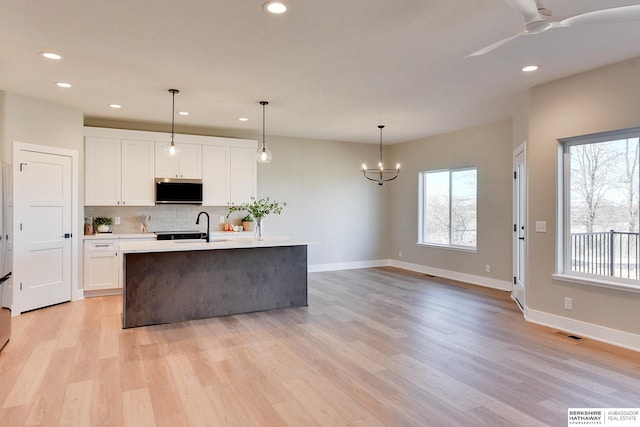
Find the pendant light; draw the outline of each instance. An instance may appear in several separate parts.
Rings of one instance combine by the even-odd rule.
[[[381,187],[386,182],[391,181],[397,178],[399,174],[400,170],[400,164],[398,163],[395,169],[385,169],[383,165],[383,155],[382,132],[384,125],[377,125],[380,130],[380,142],[379,147],[380,157],[380,161],[378,164],[378,168],[367,169],[366,164],[363,164],[361,172],[366,179],[377,182]]]
[[[178,154],[178,150],[175,145],[174,138],[174,133],[175,111],[175,94],[180,92],[176,89],[170,89],[168,90],[172,95],[172,108],[171,131],[171,138],[169,148],[168,146],[169,155],[174,156]]]
[[[270,151],[266,146],[265,135],[265,108],[267,104],[268,106],[268,101],[260,101],[260,105],[262,105],[263,120],[262,125],[262,143],[260,148],[258,148],[256,156],[258,162],[263,163],[268,163],[271,161],[272,155]]]

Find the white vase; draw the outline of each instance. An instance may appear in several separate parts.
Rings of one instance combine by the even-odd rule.
[[[101,233],[109,232],[109,225],[103,224],[99,225],[98,224],[97,230],[98,228],[98,232],[103,232]]]

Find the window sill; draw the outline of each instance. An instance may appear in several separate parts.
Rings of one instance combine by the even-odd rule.
[[[640,285],[629,283],[622,281],[602,279],[582,276],[562,274],[552,274],[552,277],[556,280],[566,282],[577,283],[586,285],[606,288],[629,292],[640,293]]]
[[[464,252],[475,253],[477,253],[477,248],[458,246],[442,245],[425,243],[417,242],[417,246],[427,247],[432,248],[452,250]]]

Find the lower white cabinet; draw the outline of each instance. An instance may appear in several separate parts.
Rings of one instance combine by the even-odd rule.
[[[119,241],[126,241],[155,240],[155,234],[149,233],[143,237],[107,237],[103,239],[85,239],[84,245],[83,289],[86,291],[109,291],[118,290],[123,287],[123,283],[122,256],[119,249]]]
[[[119,261],[120,256],[118,246],[118,241],[114,239],[104,240],[86,240],[84,243],[84,276],[83,278],[84,290],[90,291],[121,288]]]

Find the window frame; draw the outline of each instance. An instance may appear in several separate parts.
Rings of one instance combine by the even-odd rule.
[[[570,177],[571,168],[569,151],[571,147],[633,138],[640,138],[640,127],[610,131],[558,139],[557,209],[556,252],[556,271],[552,276],[555,280],[640,293],[640,280],[581,272],[571,271],[571,226],[570,191],[571,182]]]
[[[430,247],[468,252],[477,253],[478,243],[478,166],[464,166],[462,167],[443,168],[437,169],[425,170],[418,172],[418,228],[417,245],[420,246]],[[452,173],[457,172],[469,171],[474,170],[476,174],[475,193],[475,202],[476,212],[475,223],[476,227],[475,245],[471,246],[455,244],[446,244],[426,242],[424,238],[425,224],[426,199],[425,194],[425,179],[427,174],[432,173],[449,172],[449,242],[451,242],[452,232],[452,224],[451,220],[452,208]]]

